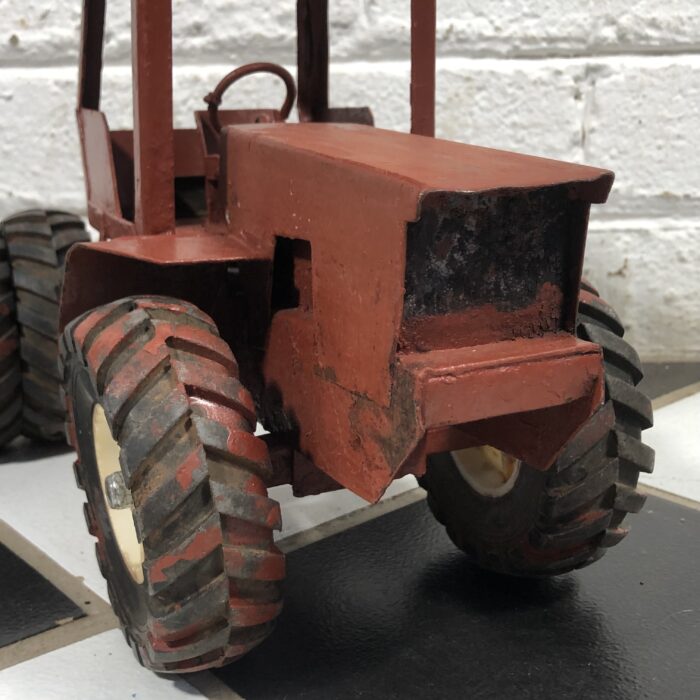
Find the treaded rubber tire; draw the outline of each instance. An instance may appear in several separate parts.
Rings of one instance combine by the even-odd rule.
[[[15,314],[15,303],[6,244],[4,238],[0,234],[0,449],[20,434],[21,428],[22,394],[19,349],[19,337]]]
[[[646,498],[635,490],[640,472],[652,473],[655,453],[640,440],[642,430],[652,426],[651,402],[636,386],[642,378],[641,363],[636,352],[622,337],[624,330],[616,313],[587,286],[580,294],[577,336],[601,345],[604,357],[606,388],[605,403],[567,444],[557,461],[544,473],[523,463],[513,489],[501,497],[493,498],[477,493],[459,473],[449,453],[432,456],[420,484],[428,491],[428,503],[434,515],[445,527],[450,538],[479,566],[502,573],[521,576],[542,576],[559,574],[588,565],[601,557],[609,547],[621,542],[629,530],[621,525],[624,517],[642,509]]]
[[[47,210],[30,210],[4,219],[2,226],[8,249],[13,281],[20,335],[20,350],[22,370],[22,433],[27,437],[41,441],[63,441],[65,416],[60,394],[60,378],[57,370],[59,306],[66,255],[73,244],[90,240],[81,218],[67,213]]]
[[[141,664],[155,671],[181,673],[221,666],[244,655],[268,636],[282,607],[281,584],[285,569],[284,555],[274,545],[273,530],[281,528],[280,505],[267,497],[266,482],[272,470],[266,443],[252,434],[257,421],[251,396],[239,382],[237,363],[209,317],[190,304],[161,296],[123,299],[87,313],[67,326],[60,347],[70,421],[66,431],[78,454],[75,477],[88,496],[85,511],[89,531],[97,538],[97,557],[125,635]],[[144,547],[144,582],[139,585],[126,568],[111,527],[97,469],[92,424],[94,404],[102,405],[113,436],[120,448],[121,470],[134,502],[133,516],[138,536]]]

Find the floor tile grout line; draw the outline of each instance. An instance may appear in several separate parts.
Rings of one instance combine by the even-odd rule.
[[[74,575],[65,569],[51,557],[3,520],[0,518],[0,542],[44,577],[88,614],[96,615],[95,610],[100,608],[99,613],[111,611],[111,606],[85,584],[81,577]]]
[[[700,502],[679,495],[671,492],[660,489],[656,487],[641,483],[636,487],[643,495],[649,495],[695,510],[700,510]]]
[[[690,397],[700,392],[700,382],[696,382],[679,388],[666,394],[661,395],[652,401],[652,407],[654,411],[656,411]]]
[[[44,655],[76,644],[118,627],[116,620],[111,612],[95,615],[90,615],[71,622],[63,626],[59,626],[9,645],[0,649],[0,672],[22,663],[35,659]]]
[[[323,540],[349,529],[425,499],[428,494],[420,487],[416,487],[378,503],[369,505],[320,524],[312,528],[281,539],[276,542],[278,548],[285,553],[289,553]]]
[[[193,687],[209,700],[244,700],[244,698],[218,678],[215,674],[210,671],[203,671],[191,674],[184,674],[179,677]]]
[[[102,598],[87,587],[79,577],[73,575],[21,534],[0,518],[0,542],[42,576],[80,608],[85,613],[85,617],[32,636],[0,649],[0,670],[70,645],[109,630],[118,628],[118,621],[111,608]]]

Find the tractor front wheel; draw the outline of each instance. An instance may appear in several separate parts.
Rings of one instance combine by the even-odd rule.
[[[652,472],[655,452],[641,442],[641,432],[652,425],[651,402],[636,386],[643,376],[638,354],[622,337],[624,330],[615,312],[588,285],[580,294],[577,336],[601,346],[604,358],[606,393],[605,403],[570,441],[547,472],[539,471],[492,447],[487,446],[432,456],[420,484],[428,491],[428,503],[435,516],[445,527],[450,538],[479,566],[502,573],[521,576],[555,575],[588,565],[601,557],[607,549],[622,540],[629,530],[621,525],[627,513],[639,512],[646,498],[636,491],[639,472]]]
[[[266,444],[253,434],[256,418],[252,398],[239,381],[237,363],[209,317],[190,304],[162,297],[127,298],[89,312],[68,326],[61,341],[61,362],[69,408],[69,439],[79,454],[76,469],[77,484],[86,491],[85,513],[89,532],[95,536],[98,560],[127,640],[143,665],[155,671],[181,673],[221,666],[240,657],[265,639],[282,607],[280,587],[285,568],[284,555],[274,546],[273,531],[281,526],[279,505],[267,497],[266,483],[272,469]]]

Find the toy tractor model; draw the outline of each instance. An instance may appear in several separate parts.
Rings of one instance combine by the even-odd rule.
[[[415,474],[427,490],[429,504],[456,544],[478,565],[507,574],[537,576],[562,573],[592,563],[627,534],[621,520],[645,502],[635,489],[640,471],[651,471],[654,453],[640,442],[641,430],[651,425],[650,403],[635,387],[642,375],[638,356],[625,341],[618,317],[590,285],[580,283],[589,207],[605,201],[614,179],[609,171],[434,139],[435,1],[413,0],[412,135],[374,128],[369,108],[329,108],[327,1],[298,0],[298,122],[285,123],[297,93],[294,78],[280,66],[256,63],[231,72],[208,97],[191,130],[173,129],[171,1],[133,0],[134,131],[110,131],[99,104],[105,0],[85,0],[78,117],[89,200],[89,218],[102,240],[73,247],[68,259],[61,306],[61,361],[78,484],[87,492],[86,517],[110,595],[128,640],[143,664],[159,672],[193,671],[234,661],[265,639],[281,609],[285,560],[272,539],[281,522],[279,505],[266,495],[269,486],[290,483],[299,497],[343,487],[375,503],[396,478]],[[221,96],[237,79],[260,70],[280,77],[288,93],[283,108],[221,110]],[[254,435],[258,421],[269,434]]]

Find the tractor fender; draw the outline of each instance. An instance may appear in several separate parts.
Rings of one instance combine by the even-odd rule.
[[[258,288],[246,291],[265,294],[270,279],[272,251],[254,247],[231,236],[215,235],[159,235],[155,236],[129,236],[74,246],[67,258],[60,308],[60,331],[74,318],[93,308],[126,296],[151,295],[165,295],[191,302],[214,317],[222,293],[233,275]]]

